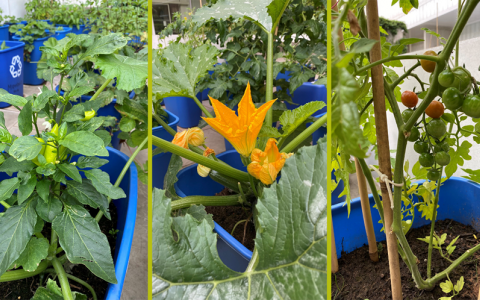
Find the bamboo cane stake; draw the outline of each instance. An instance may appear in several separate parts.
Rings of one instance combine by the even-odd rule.
[[[330,237],[331,235],[331,270],[332,274],[333,274],[339,271],[339,267],[338,262],[336,248],[335,239],[334,235],[333,224],[332,220],[330,220],[330,224],[331,232]]]
[[[372,68],[372,87],[378,149],[379,166],[381,173],[387,175],[390,180],[392,179],[391,168],[389,143],[384,90],[383,68],[381,64]],[[391,230],[393,219],[393,212],[391,208],[391,203],[385,182],[381,182],[381,186],[385,223],[385,227],[391,283],[392,296],[393,300],[403,300],[402,293],[399,258],[396,236]],[[379,20],[377,0],[368,0],[366,7],[367,12],[368,38],[375,40],[380,41]],[[380,43],[376,43],[370,52],[370,61],[374,62],[382,59],[381,47]]]
[[[371,260],[375,262],[379,260],[377,245],[371,214],[369,198],[368,195],[366,179],[364,175],[360,164],[357,158],[355,158],[356,172],[361,203],[362,211],[369,249],[369,255]]]

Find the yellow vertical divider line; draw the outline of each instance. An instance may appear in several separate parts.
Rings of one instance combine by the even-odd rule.
[[[148,5],[148,78],[147,85],[148,89],[148,201],[148,243],[147,241],[148,249],[148,259],[147,263],[148,275],[148,289],[147,291],[149,300],[152,300],[152,281],[153,275],[152,252],[152,240],[153,236],[152,231],[153,211],[152,194],[152,129],[152,81],[153,75],[152,71],[153,49],[153,28],[152,5],[152,0],[148,0]]]
[[[326,6],[327,14],[327,145],[329,145],[331,141],[331,123],[332,119],[331,114],[332,105],[331,100],[332,84],[331,65],[332,59],[331,55],[332,43],[332,0],[327,0],[327,8]],[[332,237],[333,223],[331,211],[331,179],[327,177],[327,299],[332,299],[332,274],[331,276],[332,263],[331,259],[332,253]],[[332,166],[331,161],[332,154],[331,147],[327,147],[327,176],[330,176],[330,171]]]

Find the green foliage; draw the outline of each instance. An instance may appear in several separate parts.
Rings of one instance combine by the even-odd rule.
[[[444,282],[440,283],[440,287],[441,287],[443,292],[447,294],[452,293],[452,296],[445,297],[441,297],[440,300],[451,300],[454,296],[458,295],[463,288],[464,286],[464,278],[462,275],[455,285],[454,286],[452,282],[449,278]]]
[[[223,298],[234,293],[236,299],[246,299],[251,298],[272,299],[276,298],[303,299],[309,295],[318,299],[326,299],[326,265],[327,229],[326,225],[327,207],[326,195],[327,173],[327,147],[325,139],[316,146],[305,147],[286,161],[280,181],[265,189],[256,206],[258,211],[257,224],[256,250],[258,255],[250,270],[243,273],[234,272],[222,263],[216,249],[216,236],[212,231],[211,223],[205,217],[205,213],[198,207],[186,211],[184,216],[171,217],[171,201],[162,190],[155,189],[153,199],[153,274],[153,299],[177,299],[179,294],[186,298],[208,299],[208,294]],[[295,210],[285,210],[280,208],[296,206]],[[171,249],[170,255],[165,255],[165,249]]]
[[[38,21],[35,19],[27,21],[29,23],[25,25],[23,24],[11,25],[9,28],[9,32],[16,35],[20,37],[20,41],[25,42],[25,49],[26,61],[30,61],[30,53],[34,50],[33,42],[38,39],[48,37],[54,35],[57,28],[53,25],[51,25],[44,21]]]
[[[393,36],[397,34],[399,30],[403,30],[405,33],[409,33],[405,23],[401,21],[393,20],[391,20],[381,17],[380,16],[379,21],[380,25],[384,30],[388,32]]]

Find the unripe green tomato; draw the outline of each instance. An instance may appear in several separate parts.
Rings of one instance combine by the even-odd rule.
[[[435,160],[438,165],[445,166],[449,164],[450,160],[450,156],[447,152],[443,151],[436,153],[435,158]]]
[[[420,154],[428,152],[429,145],[428,144],[428,143],[421,141],[416,141],[414,145],[414,150],[418,153]]]
[[[414,142],[418,140],[420,136],[420,133],[417,127],[413,127],[410,132],[410,134],[408,138],[408,141],[413,142]]]
[[[457,88],[461,93],[468,93],[471,88],[472,84],[471,79],[471,75],[469,71],[462,67],[459,66],[452,69],[452,71],[455,75],[455,79],[452,85],[452,86]]]
[[[439,170],[433,169],[429,169],[427,173],[427,178],[432,181],[436,181],[440,179],[441,177],[441,172]]]
[[[422,153],[419,158],[419,162],[421,166],[426,167],[431,167],[434,163],[435,161],[433,155],[429,153]]]
[[[440,138],[446,133],[446,126],[444,122],[439,118],[440,119],[433,119],[428,123],[426,127],[428,134],[435,138],[439,139]]]
[[[443,92],[442,97],[442,101],[447,109],[454,110],[455,110],[461,107],[464,101],[464,97],[463,96],[457,88],[453,87],[449,87]]]
[[[437,95],[440,97],[442,97],[442,95],[446,88],[444,86],[440,85],[438,85],[437,90]],[[432,84],[433,77],[433,73],[432,73],[429,78],[429,83]]]
[[[450,148],[450,146],[446,140],[445,140],[441,142],[437,145],[439,146],[443,149],[442,150],[448,153],[448,152]]]
[[[462,110],[466,115],[471,117],[474,118],[479,118],[480,116],[480,97],[477,95],[467,95],[467,96],[464,101],[462,106]]]
[[[454,74],[451,70],[447,68],[447,69],[443,71],[439,74],[438,79],[439,84],[446,88],[451,87],[455,79],[455,75]]]
[[[407,109],[402,112],[402,117],[405,123],[406,122],[407,122],[409,118],[413,115],[414,111],[415,110],[409,109]]]

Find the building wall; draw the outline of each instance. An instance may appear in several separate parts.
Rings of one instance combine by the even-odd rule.
[[[12,15],[18,17],[24,17],[26,13],[25,8],[25,3],[27,3],[31,0],[0,0],[0,8],[3,12],[2,15]],[[56,0],[62,3],[68,4],[69,3],[84,3],[87,1],[85,0]]]
[[[480,64],[480,56],[477,49],[480,44],[480,38],[475,38],[461,42],[460,45],[459,64],[461,65],[465,64],[466,68],[471,72],[473,77],[480,78],[480,73],[477,68]],[[398,130],[392,113],[388,113],[389,141],[391,150],[397,149]],[[418,159],[418,154],[413,149],[413,142],[408,142],[406,160],[410,161],[410,170]],[[418,91],[419,89],[418,82],[414,79],[408,79],[400,86],[402,91],[407,90],[411,90],[416,86]],[[470,149],[470,155],[473,157],[478,157],[478,153],[480,156],[480,145],[478,145],[474,142],[472,136],[466,139],[473,145]],[[404,72],[404,68],[407,69],[414,65],[417,62],[413,60],[403,61],[404,67],[394,69],[398,74],[402,74]],[[480,160],[471,160],[463,166],[464,168],[475,169],[480,169]],[[430,74],[425,72],[422,68],[418,68],[416,73],[423,82],[428,82]],[[460,176],[465,174],[460,168],[453,176]],[[437,52],[443,49],[441,47],[430,48]],[[402,111],[406,108],[399,102],[400,107]],[[462,125],[472,125],[469,122],[465,121]],[[423,50],[412,54],[421,54],[425,51]],[[372,158],[370,162],[375,162]]]

